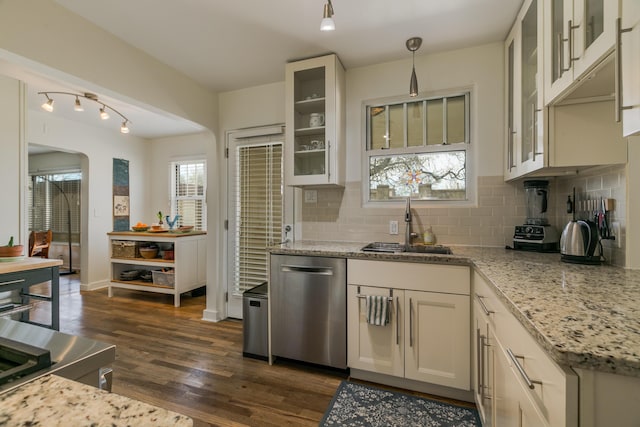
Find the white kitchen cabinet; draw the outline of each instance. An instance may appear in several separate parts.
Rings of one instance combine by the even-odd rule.
[[[616,20],[619,16],[619,0],[553,0],[545,2],[544,15],[544,42],[545,64],[544,74],[545,88],[545,104],[554,103],[570,90],[573,85],[580,81],[582,77],[601,61],[613,50],[616,36]]]
[[[640,135],[640,129],[640,16],[640,0],[621,0],[620,47],[621,75],[617,76],[621,81],[621,96],[618,100],[620,105],[616,107],[622,109],[623,136]]]
[[[474,271],[473,284],[475,319],[479,316],[478,309],[482,310],[480,317],[485,319],[488,326],[488,341],[491,351],[493,378],[488,380],[491,387],[488,396],[493,405],[491,419],[495,427],[502,426],[527,425],[536,426],[573,427],[578,425],[578,379],[574,372],[567,367],[561,367],[554,362],[499,299],[481,275]],[[478,406],[483,406],[486,413],[488,406],[480,399]]]
[[[526,0],[505,43],[506,70],[507,122],[505,141],[506,145],[506,160],[505,179],[509,180],[535,171],[545,166],[545,133],[547,116],[544,104],[542,77],[543,73],[543,59],[542,55],[543,37],[543,0]]]
[[[345,81],[344,68],[335,54],[293,62],[286,65],[285,87],[286,107],[285,184],[291,186],[344,185],[346,148],[345,107]]]
[[[474,302],[473,306],[474,316],[473,331],[475,335],[473,342],[473,370],[474,368],[473,382],[474,396],[479,414],[481,418],[483,426],[488,427],[493,425],[494,385],[494,355],[490,332],[491,312],[485,306],[481,296],[476,293],[473,298]],[[474,272],[474,282],[478,280],[475,276]]]
[[[181,294],[206,285],[206,233],[199,231],[181,234],[165,232],[161,233],[141,232],[109,232],[110,273],[111,277],[108,288],[108,296],[113,297],[113,288],[119,288],[159,293],[174,295],[174,306],[179,307]],[[173,249],[174,254],[173,259],[164,259],[160,257],[149,259],[142,258],[137,251],[123,256],[119,253],[113,253],[120,243],[125,244],[132,244],[132,249],[141,243],[152,243],[160,247],[160,252]],[[158,279],[151,282],[139,280],[122,280],[121,274],[125,271],[134,270],[147,270],[160,272],[164,269],[170,269],[174,272],[169,275],[155,274]]]
[[[348,365],[352,370],[352,376],[358,376],[357,370],[374,372],[380,374],[462,390],[470,390],[470,323],[469,290],[470,286],[469,267],[462,266],[359,260],[348,260],[348,302],[347,306],[348,340]],[[390,323],[384,327],[366,324],[365,301],[365,295],[385,295],[392,298]],[[384,382],[384,377],[376,380]]]

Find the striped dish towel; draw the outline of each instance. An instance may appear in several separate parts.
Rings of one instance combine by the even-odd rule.
[[[366,320],[368,324],[379,326],[386,326],[389,322],[389,299],[385,296],[366,296]]]

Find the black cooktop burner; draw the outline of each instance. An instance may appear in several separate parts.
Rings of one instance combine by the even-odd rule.
[[[49,350],[44,349],[8,339],[0,337],[0,384],[4,384],[18,378],[51,366],[51,358]]]

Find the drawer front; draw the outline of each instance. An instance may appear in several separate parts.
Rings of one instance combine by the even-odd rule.
[[[348,284],[400,288],[410,290],[425,291],[469,295],[470,291],[470,267],[435,264],[427,264],[400,262],[357,260],[348,260],[347,277]]]

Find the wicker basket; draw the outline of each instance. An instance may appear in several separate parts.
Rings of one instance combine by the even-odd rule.
[[[131,241],[127,241],[114,240],[112,243],[112,258],[133,258],[140,257],[139,248],[139,242]]]
[[[175,281],[175,275],[173,270],[165,272],[158,270],[153,270],[152,273],[153,283],[156,285],[163,286],[174,287]]]

